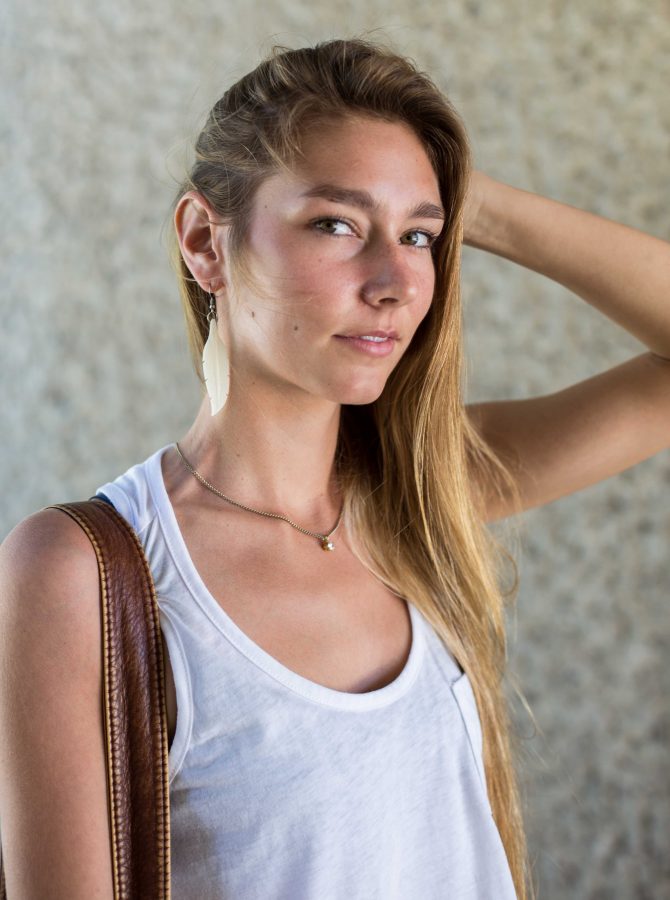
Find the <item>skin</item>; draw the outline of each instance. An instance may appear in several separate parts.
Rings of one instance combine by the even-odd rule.
[[[175,214],[183,255],[201,286],[216,293],[219,322],[232,359],[231,393],[224,411],[212,419],[205,400],[193,425],[179,442],[192,463],[226,493],[259,508],[281,510],[308,528],[324,532],[334,524],[341,500],[331,472],[340,404],[374,400],[427,310],[434,278],[429,252],[412,245],[414,229],[437,231],[439,221],[408,215],[418,203],[440,203],[435,176],[415,136],[402,125],[356,120],[331,126],[307,143],[304,167],[269,180],[256,197],[251,234],[252,264],[263,291],[232,284],[225,232],[197,193],[185,196]],[[9,897],[16,900],[47,896],[56,900],[112,900],[111,863],[101,711],[100,625],[97,566],[90,543],[79,527],[61,512],[45,510],[21,522],[0,546],[0,807]],[[514,463],[524,507],[538,506],[620,471],[670,445],[670,245],[632,229],[500,183],[475,172],[464,216],[465,242],[528,267],[560,282],[641,340],[648,351],[599,375],[547,396],[470,406],[471,419],[495,449]],[[198,485],[173,452],[165,454],[163,474],[182,534],[204,583],[248,636],[295,672],[339,690],[371,690],[392,680],[404,665],[409,648],[409,625],[404,604],[368,574],[351,551],[348,534],[338,531],[337,553],[323,553],[295,529],[234,509]],[[394,327],[401,337],[390,357],[359,356],[334,335]],[[374,209],[299,197],[305,186],[323,182],[370,191]],[[488,520],[509,514],[507,498],[487,498],[481,515]],[[168,718],[173,733],[176,713],[174,682],[167,662]],[[344,217],[352,227],[314,225],[329,217]]]
[[[593,377],[547,395],[518,400],[483,403],[468,407],[472,420],[495,450],[510,463],[519,487],[523,509],[540,506],[612,476],[670,446],[670,243],[585,211],[497,182],[479,171],[472,175],[464,219],[465,242],[531,269],[558,282],[625,329],[646,346],[646,351]],[[482,515],[487,521],[504,517],[512,511],[508,498],[489,497]]]
[[[182,198],[174,219],[186,262],[201,286],[216,293],[220,332],[230,352],[231,389],[222,413],[212,418],[206,402],[194,426],[179,444],[192,464],[225,493],[263,509],[277,509],[320,531],[335,519],[340,503],[330,479],[341,403],[369,403],[376,399],[430,306],[435,279],[429,240],[442,229],[443,219],[408,214],[421,204],[441,208],[437,179],[420,141],[407,126],[359,119],[335,124],[306,136],[303,162],[293,173],[279,172],[262,184],[255,198],[249,235],[249,260],[257,283],[252,287],[233,284],[227,253],[228,227],[209,223],[218,219],[202,196],[193,192]],[[396,330],[399,336],[390,357],[373,357],[352,348],[336,335],[365,334],[379,330]],[[306,197],[304,192],[326,183],[369,192],[378,208],[372,210],[322,197]]]
[[[436,220],[406,215],[425,196],[440,204],[437,180],[417,138],[408,130],[379,122],[334,127],[307,140],[305,151],[307,160],[292,177],[283,172],[264,182],[255,199],[249,236],[250,260],[259,286],[218,294],[227,327],[238,395],[271,394],[273,404],[319,410],[345,403],[368,403],[376,399],[429,307],[434,287],[434,272],[426,228],[436,229]],[[347,350],[333,335],[366,334],[379,328],[397,330],[401,336],[392,355],[382,360]],[[338,185],[346,180],[349,184],[365,186],[381,207],[373,217],[353,205],[319,197],[302,196],[310,187],[330,182]],[[355,155],[361,128],[365,128],[370,155]]]

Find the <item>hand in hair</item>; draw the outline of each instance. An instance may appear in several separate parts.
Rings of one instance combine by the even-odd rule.
[[[539,506],[616,474],[670,446],[670,308],[667,301],[670,290],[670,243],[575,207],[511,187],[475,172],[466,206],[466,242],[533,270],[563,285],[647,345],[648,351],[581,382],[543,396],[478,404],[468,409],[473,424],[498,455],[509,461],[516,474],[523,508]],[[486,509],[488,518],[500,518],[513,510],[509,502],[496,501]]]

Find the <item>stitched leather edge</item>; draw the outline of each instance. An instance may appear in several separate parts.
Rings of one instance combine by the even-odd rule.
[[[120,851],[118,836],[120,825],[116,789],[118,775],[114,775],[115,757],[115,743],[114,732],[111,726],[111,714],[109,698],[111,692],[110,677],[109,642],[109,598],[107,573],[101,547],[93,531],[74,507],[67,504],[60,504],[48,508],[59,509],[73,519],[83,529],[93,546],[98,564],[101,595],[103,674],[104,689],[103,694],[103,707],[106,737],[105,745],[107,754],[107,781],[111,831],[113,882],[115,897],[121,896],[122,886],[119,861]]]
[[[150,652],[156,665],[151,667],[152,674],[158,672],[157,682],[152,677],[152,684],[157,689],[163,726],[159,730],[159,748],[154,759],[154,768],[161,776],[155,783],[158,793],[155,810],[157,818],[157,839],[160,851],[158,861],[160,883],[156,900],[170,900],[170,844],[169,787],[166,696],[164,662],[160,636],[160,620],[155,588],[143,547],[134,529],[114,507],[98,498],[72,504],[61,504],[50,507],[64,512],[80,525],[93,545],[99,567],[101,591],[104,683],[105,691],[104,703],[108,772],[108,791],[112,821],[112,853],[115,900],[132,900],[124,876],[129,860],[125,859],[118,838],[120,823],[119,800],[115,790],[120,776],[115,761],[118,751],[109,700],[111,693],[112,660],[110,655],[109,590],[109,574],[100,542],[87,516],[87,503],[101,511],[117,525],[133,543],[143,566],[145,595],[143,609],[150,640]]]

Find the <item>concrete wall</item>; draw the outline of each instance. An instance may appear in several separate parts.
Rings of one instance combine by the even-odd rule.
[[[572,203],[666,238],[670,235],[668,184],[670,119],[670,6],[666,0],[479,3],[319,2],[248,3],[162,2],[91,4],[76,0],[36,4],[7,0],[2,16],[4,82],[0,113],[3,141],[1,350],[0,536],[26,514],[50,502],[86,497],[99,485],[181,434],[195,411],[200,388],[190,370],[179,305],[160,235],[189,142],[213,99],[275,42],[291,46],[376,29],[433,74],[463,113],[474,144],[477,165],[501,180]],[[522,716],[530,840],[541,898],[657,898],[670,896],[670,825],[668,624],[670,456],[667,451],[606,482],[526,515],[520,563],[522,582],[515,621],[510,623],[511,664],[533,708],[541,734]],[[558,286],[505,262],[465,249],[464,279],[470,399],[518,397],[555,390],[625,360],[642,349],[635,340]]]

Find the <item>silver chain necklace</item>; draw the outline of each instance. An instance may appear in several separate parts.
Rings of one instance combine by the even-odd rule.
[[[239,508],[269,518],[281,519],[299,531],[318,540],[323,550],[328,551],[334,550],[334,544],[330,539],[340,524],[344,510],[344,503],[341,509],[335,526],[326,535],[305,529],[286,516],[276,513],[262,511],[243,504],[229,497],[221,492],[196,471],[184,456],[177,442],[174,443],[180,457],[187,468],[203,486],[227,502]]]

